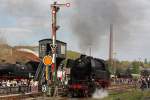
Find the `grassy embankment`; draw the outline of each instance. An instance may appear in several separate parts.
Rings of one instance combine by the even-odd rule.
[[[150,90],[148,91],[149,90],[144,91],[138,90],[133,89],[133,90],[126,92],[114,93],[116,92],[112,93],[109,93],[111,94],[107,97],[101,100],[150,100]]]
[[[67,59],[75,59],[79,57],[80,55],[80,53],[68,50],[67,53]]]

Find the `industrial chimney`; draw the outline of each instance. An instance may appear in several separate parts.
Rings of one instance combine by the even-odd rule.
[[[113,24],[110,24],[110,31],[109,44],[109,63],[111,67],[112,65],[113,60],[112,62],[113,59]]]

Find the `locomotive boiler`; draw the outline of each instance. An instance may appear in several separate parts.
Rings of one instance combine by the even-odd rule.
[[[69,59],[67,63],[67,67],[70,67],[71,69],[70,75],[70,79],[68,83],[68,88],[69,92],[68,92],[70,96],[91,96],[97,88],[107,88],[109,86],[109,82],[110,74],[107,68],[105,61],[101,59],[95,58],[89,56],[83,55],[81,55],[81,57],[75,60],[73,60]]]
[[[21,79],[28,79],[32,77],[35,73],[36,68],[32,65],[31,64],[29,61],[28,63],[24,64],[8,64],[10,63],[4,64],[0,64],[0,80],[6,80]],[[39,63],[34,62],[35,65],[36,63],[36,65]]]

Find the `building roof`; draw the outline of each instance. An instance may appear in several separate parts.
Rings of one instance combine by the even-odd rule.
[[[48,41],[52,41],[52,39],[49,38],[45,39],[39,40],[39,42]],[[68,44],[64,42],[59,40],[57,40],[55,41],[63,44]]]

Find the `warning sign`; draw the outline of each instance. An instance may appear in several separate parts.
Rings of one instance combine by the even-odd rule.
[[[52,61],[52,57],[47,55],[47,57],[46,55],[43,59],[43,63],[47,66],[47,65],[51,65],[53,62]]]

